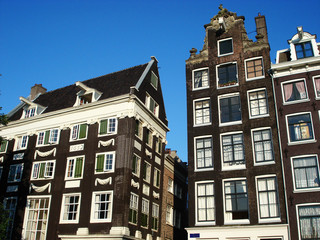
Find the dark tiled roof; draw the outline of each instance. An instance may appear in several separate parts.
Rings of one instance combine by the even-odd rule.
[[[135,86],[141,76],[147,65],[147,63],[142,65],[137,66],[120,71],[105,75],[95,78],[84,81],[82,83],[91,88],[93,88],[103,93],[99,100],[103,100],[109,98],[126,94],[130,92],[130,87]],[[74,84],[69,86],[68,86],[45,93],[39,96],[34,102],[43,106],[47,107],[44,113],[60,110],[65,108],[72,107],[75,103],[76,99],[76,95],[81,89]],[[12,120],[17,120],[21,118],[22,110],[22,108],[9,118]]]
[[[291,60],[290,51],[288,50],[289,51],[281,52],[279,55],[279,63],[284,62],[292,61]]]

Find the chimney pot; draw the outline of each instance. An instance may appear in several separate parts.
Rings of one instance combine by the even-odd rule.
[[[35,84],[32,88],[31,86],[30,99],[32,101],[40,94],[42,94],[46,92],[48,90],[41,85],[43,84]]]

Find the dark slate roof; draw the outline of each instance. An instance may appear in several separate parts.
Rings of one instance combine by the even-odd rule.
[[[130,93],[130,87],[135,86],[145,69],[148,63],[130,68],[116,72],[98,77],[81,82],[91,88],[93,88],[103,93],[99,100],[103,100],[109,98],[126,94]],[[73,106],[76,100],[76,95],[81,89],[74,84],[42,94],[33,102],[44,106],[48,108],[42,113],[46,113],[59,110]],[[13,114],[10,118],[11,121],[20,119],[22,112],[22,107],[20,110]]]

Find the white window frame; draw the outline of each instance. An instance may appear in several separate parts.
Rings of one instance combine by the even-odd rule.
[[[218,97],[218,110],[219,122],[219,126],[224,126],[235,125],[242,124],[242,118],[243,118],[242,114],[242,110],[240,94],[239,92],[235,93],[220,95]],[[221,111],[220,100],[222,99],[236,97],[238,96],[239,98],[240,108],[241,120],[231,121],[230,121],[223,123],[221,121]]]
[[[46,161],[41,161],[33,162],[32,168],[32,172],[30,178],[30,180],[41,180],[52,179],[54,178],[55,170],[56,160],[50,160]],[[39,177],[41,166],[42,164],[46,164],[44,166],[44,176],[41,178]],[[53,163],[52,172],[52,176],[48,175],[48,168],[50,167],[47,165],[51,163]],[[36,173],[34,172],[37,171]],[[37,166],[39,167],[36,167]]]
[[[249,201],[249,197],[247,179],[245,178],[230,178],[228,179],[223,179],[222,182],[223,198],[223,202],[224,220],[224,224],[250,224],[250,212]],[[226,205],[225,190],[225,183],[230,181],[234,182],[235,181],[245,181],[246,183],[247,194],[248,210],[248,219],[237,219],[233,220],[227,219]]]
[[[272,174],[268,175],[260,175],[255,177],[256,190],[257,202],[258,215],[259,219],[259,223],[281,222],[280,202],[279,196],[279,192],[277,178],[275,174]],[[263,179],[267,179],[269,178],[274,178],[276,191],[277,197],[276,195],[277,200],[279,215],[280,216],[276,217],[262,218],[260,214],[260,210],[259,193],[260,192],[259,189],[258,180]]]
[[[232,38],[226,38],[224,39],[218,40],[217,43],[218,55],[219,57],[223,56],[232,55],[234,53],[233,40]],[[232,47],[232,52],[227,53],[223,54],[220,54],[220,44],[221,42],[230,40],[231,39]]]
[[[27,203],[26,209],[24,215],[24,219],[22,233],[23,239],[27,239],[28,235],[28,233],[26,233],[31,231],[31,232],[34,233],[35,231],[38,232],[44,233],[44,239],[46,239],[46,235],[48,226],[48,220],[50,215],[51,199],[51,195],[38,195],[36,196],[28,196],[27,199],[28,205]],[[47,217],[45,227],[45,229],[38,230],[38,229],[32,231],[27,229],[28,224],[28,220],[30,212],[30,201],[36,199],[40,199],[40,201],[44,201],[47,200],[48,202],[48,207],[46,208],[39,207],[43,205],[41,203],[40,206],[31,210],[36,211],[38,212],[38,213],[47,209]],[[37,221],[39,218],[40,214],[38,214]],[[42,222],[45,219],[41,219]],[[35,216],[35,214],[31,215],[34,216]]]
[[[260,118],[264,117],[268,117],[269,115],[269,109],[268,96],[266,88],[258,88],[260,89],[256,89],[248,90],[247,92],[247,96],[249,115],[250,119]],[[264,91],[265,93],[265,97],[267,112],[266,114],[261,114],[253,116],[252,117],[251,110],[252,110],[250,98],[250,94],[257,92],[261,92],[259,91]],[[260,111],[260,106],[259,109]]]
[[[90,219],[90,223],[96,223],[107,222],[111,222],[112,220],[113,202],[113,191],[94,191],[96,192],[92,192],[91,210]],[[102,203],[108,202],[108,217],[104,219],[100,219],[95,217],[95,211],[101,211],[101,209],[97,209],[95,204],[99,204],[96,201],[96,197],[97,195],[101,195],[103,194],[110,195],[110,199],[109,201],[105,201]]]
[[[14,151],[17,151],[26,149],[28,145],[29,136],[27,135],[22,135],[24,136],[20,136],[16,138],[15,139]],[[23,145],[25,146],[22,146],[24,142],[26,143]],[[25,138],[25,141],[24,140]]]
[[[290,80],[282,82],[281,83],[281,89],[283,105],[287,105],[310,101],[308,94],[307,84],[306,83],[306,79],[304,78],[297,78],[299,79]],[[287,101],[285,100],[285,96],[284,85],[289,84],[293,84],[297,82],[300,82],[303,81],[306,92],[306,98],[304,99],[299,100]]]
[[[166,207],[166,224],[173,226],[173,206],[172,206],[168,204]]]
[[[87,123],[78,123],[80,124],[76,124],[71,127],[70,132],[70,142],[77,141],[79,141],[87,139],[88,135],[88,129],[89,127]],[[81,125],[86,125],[86,136],[83,138],[79,139],[79,137],[80,133]],[[74,135],[74,130],[75,132],[74,128],[77,128],[76,133],[77,136],[76,137],[72,136]]]
[[[79,221],[80,210],[81,204],[81,193],[66,193],[68,194],[63,194],[62,199],[60,215],[60,223],[67,224],[71,224],[78,223]],[[71,220],[68,220],[64,219],[63,220],[65,211],[67,211],[68,214],[68,209],[66,209],[66,202],[65,202],[67,197],[74,197],[78,196],[79,198],[78,205],[76,213],[76,215],[75,219]]]
[[[152,71],[151,70],[151,75],[150,82],[151,86],[156,90],[158,89],[158,83],[159,81],[157,75]],[[152,76],[155,77],[156,81],[154,86],[154,83],[152,81]]]
[[[299,239],[301,240],[301,231],[300,220],[299,211],[299,207],[306,207],[319,206],[320,208],[320,204],[319,202],[317,203],[311,203],[297,204],[296,207],[296,218],[298,219],[296,219],[298,227]]]
[[[232,87],[239,86],[239,77],[238,64],[235,60],[234,62],[227,62],[222,64],[216,65],[216,83],[217,89],[231,88]],[[236,76],[237,80],[235,84],[232,84],[224,86],[219,86],[219,68],[222,67],[226,66],[228,65],[235,65],[236,71]]]
[[[251,58],[248,59],[245,59],[244,63],[245,67],[245,71],[246,81],[248,81],[260,79],[265,78],[265,74],[264,67],[263,57],[261,56],[257,57]],[[248,78],[247,66],[247,62],[254,61],[258,59],[261,59],[262,66],[262,70],[263,74],[262,76],[256,77]]]
[[[246,169],[246,163],[247,163],[245,155],[245,144],[244,135],[242,131],[238,131],[234,132],[228,132],[220,134],[220,143],[221,155],[221,167],[222,171],[237,170],[242,169]],[[230,166],[224,166],[224,160],[223,143],[223,136],[229,136],[238,135],[241,134],[242,136],[243,153],[244,163],[242,164],[234,164]],[[233,150],[233,155],[234,153],[234,147],[232,148]],[[234,146],[233,144],[232,146]]]
[[[170,191],[170,193],[174,194],[174,180],[173,179],[169,177],[168,180],[168,184],[167,189],[169,193]]]
[[[207,67],[203,68],[201,68],[192,70],[192,90],[197,91],[195,90],[200,90],[209,88],[210,86],[209,68]],[[202,71],[204,71],[207,70],[208,78],[208,86],[200,87],[195,87],[195,72]]]
[[[154,168],[154,173],[153,184],[156,188],[160,188],[161,182],[161,172],[158,168]],[[159,176],[159,182],[157,185],[157,176]]]
[[[136,154],[133,154],[133,158],[136,157],[137,160],[135,166],[136,164],[135,168],[136,166],[136,172],[133,171],[133,168],[132,170],[132,174],[138,177],[140,177],[141,167],[141,157]],[[133,159],[131,160],[133,161]]]
[[[317,77],[320,81],[320,75],[317,75],[312,77],[313,81],[313,85],[315,94],[315,97],[318,101],[320,98],[320,87],[319,90],[319,95],[318,97],[317,90],[315,80]]]
[[[8,147],[9,141],[7,139],[3,139],[1,143],[0,141],[0,153],[6,153]],[[3,151],[1,151],[1,146],[4,142],[5,143],[5,147]]]
[[[34,116],[37,115],[37,108],[35,107],[29,107],[25,109],[24,108],[23,117],[24,118],[29,118]]]
[[[195,182],[195,218],[195,225],[198,226],[215,225],[216,225],[216,206],[215,189],[215,183],[216,182],[207,180],[208,181],[199,181]],[[198,185],[202,185],[200,184],[213,184],[213,190],[214,212],[214,220],[206,221],[199,221],[198,218]]]
[[[315,142],[314,126],[311,112],[297,112],[299,113],[289,114],[285,116],[286,122],[286,126],[288,141],[288,145],[306,144],[309,143]],[[304,140],[303,139],[298,141],[291,141],[290,132],[288,122],[288,118],[292,116],[304,115],[305,114],[309,114],[310,118],[310,121],[312,129],[312,134],[313,138]]]
[[[294,170],[295,172],[294,163],[293,164],[294,159],[306,158],[313,157],[314,157],[316,162],[316,168],[318,176],[318,178],[320,177],[320,173],[318,155],[316,154],[309,154],[307,155],[301,155],[293,156],[290,158],[292,175],[293,183],[292,182],[293,186],[294,192],[313,192],[320,191],[320,185],[319,187],[315,187],[297,188],[296,183],[296,176]],[[320,181],[319,178],[318,181]]]
[[[149,93],[146,93],[146,99],[145,103],[148,109],[151,113],[157,117],[159,116],[159,104],[153,99]],[[155,106],[152,106],[152,102],[154,105]],[[152,98],[152,101],[151,100]]]
[[[37,135],[37,139],[36,146],[38,147],[42,146],[55,145],[59,143],[60,133],[60,132],[59,128],[54,128],[46,130],[43,131],[39,131]],[[49,136],[47,145],[45,142],[45,137],[48,130],[49,132]],[[57,132],[57,137],[56,141],[53,141],[52,139],[55,132],[56,130]],[[40,135],[41,135],[43,134],[42,142],[40,143],[39,144],[40,139]]]
[[[98,135],[98,137],[102,136],[111,135],[117,134],[118,123],[118,119],[115,117],[110,117],[108,118],[107,118],[99,120]],[[103,121],[107,121],[107,132],[102,134],[101,132],[100,134],[101,122]],[[114,130],[111,130],[111,127],[110,127],[112,123],[109,122],[114,120],[115,121],[114,125]]]
[[[5,197],[3,201],[3,210],[7,212],[9,216],[7,216],[7,221],[8,219],[6,230],[6,236],[10,238],[7,239],[11,239],[12,235],[15,218],[15,216],[17,208],[18,201],[18,197]],[[11,199],[15,199],[15,203],[14,207],[10,206],[10,208],[6,208],[7,202],[9,200],[13,200]]]
[[[146,172],[144,177],[144,169],[143,169],[143,182],[144,181],[148,183],[150,183],[151,179],[151,171],[152,165],[146,161],[144,161],[144,165],[145,163],[147,167],[148,166],[147,168],[146,166]],[[144,166],[143,164],[143,168],[145,167]]]
[[[160,154],[161,156],[162,150],[162,138],[161,137],[157,137],[156,140],[155,149],[156,147],[156,152]]]
[[[148,199],[142,198],[141,213],[141,217],[143,213],[145,215],[147,216],[147,226],[142,226],[142,220],[141,223],[141,227],[144,228],[148,228],[149,226],[149,217],[150,203]]]
[[[160,213],[159,209],[160,209],[158,204],[154,203],[152,203],[152,209],[151,220],[152,224],[151,222],[151,227],[152,231],[158,232],[159,228],[159,213]],[[153,228],[153,227],[155,223],[154,224],[154,219],[158,220],[157,221],[156,224],[156,228]]]
[[[66,167],[65,176],[65,180],[79,180],[83,178],[83,175],[85,163],[85,156],[83,155],[79,156],[77,156],[69,157],[67,158]],[[74,176],[76,171],[76,162],[77,158],[82,158],[82,168],[81,177],[76,177]],[[71,175],[73,176],[68,176],[69,169],[69,165],[71,160],[74,160],[74,164],[72,169],[72,173]]]
[[[96,153],[95,160],[95,174],[101,174],[110,173],[114,172],[115,168],[115,163],[116,155],[115,151],[110,151],[108,152],[104,152]],[[103,168],[101,172],[99,171],[97,171],[98,157],[100,155],[104,155],[103,166]],[[111,169],[107,169],[106,166],[106,157],[107,155],[111,155],[112,157],[112,165]]]
[[[138,211],[139,207],[138,209],[139,203],[139,195],[136,194],[132,192],[130,193],[130,197],[129,212],[130,210],[134,212],[135,212],[136,216],[136,221],[135,223],[130,221],[130,219],[128,220],[129,224],[137,225],[139,217],[137,216],[139,216]]]
[[[135,136],[140,139],[142,140],[143,138],[143,124],[141,120],[137,119],[135,119]],[[138,123],[138,135],[136,131],[137,126]]]
[[[214,169],[214,159],[213,142],[213,136],[211,135],[206,135],[202,136],[194,137],[194,160],[195,158],[194,164],[195,162],[194,166],[195,172],[205,171],[209,171]],[[206,139],[209,138],[211,139],[211,156],[212,154],[211,161],[211,167],[208,167],[198,168],[197,148],[197,140],[204,139]]]
[[[254,166],[267,165],[271,164],[275,164],[275,157],[273,141],[272,133],[272,129],[269,127],[265,127],[263,128],[259,128],[251,129],[251,133],[252,149],[253,156],[254,162]],[[270,132],[270,139],[272,147],[273,161],[266,161],[258,162],[256,161],[255,146],[254,136],[254,132],[263,131],[265,130],[269,130]],[[261,142],[263,142],[262,140]]]
[[[24,163],[17,163],[19,164],[14,164],[10,165],[8,176],[7,182],[9,183],[20,182],[21,182],[23,173],[24,165]],[[12,167],[14,166],[16,167],[15,169],[14,178],[13,180],[9,180],[11,170],[11,166]],[[20,176],[21,177],[17,178],[17,168],[19,166],[21,166],[21,171]]]
[[[211,109],[211,101],[210,97],[208,98],[202,98],[193,100],[193,125],[194,127],[203,126],[211,125],[212,121],[212,119],[211,114],[212,116]],[[198,124],[196,122],[196,102],[205,102],[203,101],[208,101],[209,103],[209,121],[204,123],[202,120],[202,123]],[[203,117],[203,107],[202,109],[202,119]]]
[[[154,134],[153,130],[147,128],[146,131],[146,139],[147,137],[146,142],[146,143],[151,149],[153,145],[153,134]]]

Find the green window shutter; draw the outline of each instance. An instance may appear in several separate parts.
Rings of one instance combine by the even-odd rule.
[[[75,173],[74,177],[75,177],[77,178],[82,176],[82,172],[83,158],[77,158],[76,160]]]
[[[106,119],[107,120],[102,120],[100,123],[100,129],[99,134],[107,134],[107,130],[108,120]]]
[[[87,125],[85,124],[81,124],[80,127],[79,139],[87,138],[86,137],[87,129]]]
[[[98,155],[97,157],[96,172],[103,172],[104,160],[104,155]]]
[[[50,131],[51,130],[49,130],[45,132],[44,143],[44,144],[48,144],[49,143]]]
[[[6,149],[6,148],[8,141],[7,140],[3,140],[1,143],[0,150],[0,152],[4,152]]]
[[[38,178],[44,178],[44,174],[46,163],[42,163],[41,162],[40,167]]]

